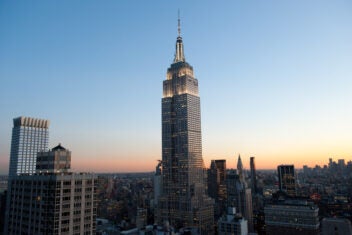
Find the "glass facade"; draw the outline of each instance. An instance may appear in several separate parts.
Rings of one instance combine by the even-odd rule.
[[[201,124],[200,105],[200,99],[198,93],[198,81],[193,75],[193,68],[184,60],[182,38],[178,36],[176,46],[176,53],[174,62],[167,71],[167,77],[163,84],[162,113],[162,190],[158,205],[157,220],[159,224],[163,224],[167,221],[172,226],[176,228],[187,227],[197,227],[202,234],[212,234],[213,228],[213,200],[208,197],[206,191],[206,174],[202,156]]]
[[[21,174],[34,174],[36,169],[36,161],[37,153],[41,151],[47,150],[48,146],[49,131],[48,130],[50,121],[46,120],[25,117],[14,118],[14,126],[12,130],[11,152],[10,155],[9,178]]]

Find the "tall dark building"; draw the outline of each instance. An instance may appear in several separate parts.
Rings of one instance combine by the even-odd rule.
[[[295,178],[294,165],[279,165],[278,168],[279,188],[281,191],[285,192],[290,196],[296,196],[296,185]]]
[[[226,200],[227,196],[226,187],[226,160],[212,160],[211,163],[210,168],[208,171],[208,195],[214,199],[215,199],[215,214],[216,218],[217,218],[222,215],[222,213],[226,211]]]
[[[176,43],[176,51],[174,60],[167,72],[167,76],[163,83],[162,114],[162,190],[159,200],[157,214],[157,223],[161,225],[168,222],[169,224],[177,229],[183,227],[194,227],[198,228],[201,234],[212,234],[213,228],[213,200],[206,193],[206,173],[202,157],[201,121],[200,106],[200,100],[198,92],[198,81],[193,74],[193,67],[185,61],[184,51],[182,38],[180,34],[180,21],[178,21],[178,35]]]
[[[250,157],[250,171],[251,181],[251,185],[252,193],[253,195],[257,193],[257,187],[256,172],[255,163],[255,159],[254,157]]]
[[[240,154],[238,157],[237,166],[237,172],[239,176],[241,181],[243,181],[245,184],[245,178],[243,170],[243,165]]]
[[[87,173],[74,173],[68,172],[71,160],[71,152],[59,145],[50,151],[38,153],[37,162],[38,172],[32,175],[26,174],[22,174],[15,177],[10,181],[11,187],[7,210],[7,219],[4,233],[9,235],[22,234],[51,234],[55,235],[74,234],[95,234],[96,228],[96,188],[97,178],[95,175]]]

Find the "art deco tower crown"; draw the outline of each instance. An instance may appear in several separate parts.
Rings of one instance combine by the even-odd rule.
[[[199,229],[202,234],[211,234],[213,226],[213,202],[207,195],[205,186],[206,178],[202,155],[201,121],[200,110],[200,98],[198,94],[198,81],[193,74],[193,68],[185,61],[182,38],[180,34],[180,19],[178,19],[178,36],[176,42],[176,48],[175,57],[173,62],[168,69],[166,78],[163,82],[162,116],[162,191],[159,199],[157,213],[157,222],[161,225],[166,222],[177,229],[184,227],[195,227]]]
[[[174,63],[181,62],[179,61],[185,62],[184,51],[183,44],[182,40],[181,33],[180,18],[178,18],[178,35],[176,43],[176,51],[174,61]]]

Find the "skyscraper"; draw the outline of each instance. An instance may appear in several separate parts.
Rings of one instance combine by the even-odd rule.
[[[253,230],[253,219],[252,202],[251,189],[247,185],[244,178],[243,166],[242,161],[239,155],[237,165],[237,170],[232,170],[228,171],[227,180],[227,201],[228,207],[235,207],[238,213],[242,214],[242,215],[248,222],[248,229],[251,233]]]
[[[280,190],[285,192],[289,195],[294,197],[295,195],[296,197],[296,187],[295,178],[294,165],[279,165],[278,168],[279,188]]]
[[[226,160],[212,160],[211,163],[210,168],[208,171],[208,194],[211,198],[215,199],[215,218],[217,218],[223,214],[223,213],[226,209],[226,199],[227,195],[226,190]]]
[[[256,172],[255,163],[255,159],[254,157],[250,157],[250,165],[251,181],[251,185],[252,193],[253,195],[257,193],[257,189]]]
[[[10,179],[17,175],[22,174],[34,174],[36,167],[36,161],[37,153],[44,150],[47,150],[48,146],[49,130],[48,132],[49,125],[49,121],[41,119],[26,117],[22,117],[14,118],[13,123],[14,125],[12,130],[11,151],[10,155],[9,174]]]
[[[157,221],[160,225],[166,222],[177,229],[183,227],[197,227],[202,234],[212,234],[213,228],[213,200],[206,195],[206,178],[205,169],[202,157],[201,123],[200,108],[200,99],[198,93],[198,81],[193,74],[193,68],[185,60],[182,38],[180,34],[180,19],[178,22],[178,35],[176,43],[176,52],[174,60],[167,72],[167,77],[163,84],[162,113],[162,190],[158,205]]]
[[[95,175],[87,173],[74,173],[68,172],[71,160],[71,152],[60,145],[47,152],[41,152],[36,163],[39,168],[37,173],[31,175],[25,174],[19,175],[13,178],[9,183],[11,186],[11,190],[9,194],[7,208],[7,218],[5,226],[5,234],[11,235],[22,234],[95,234],[96,226],[96,188],[97,178]]]
[[[237,166],[237,172],[239,176],[241,181],[245,183],[246,183],[245,180],[245,178],[243,170],[243,165],[240,154],[238,157]]]

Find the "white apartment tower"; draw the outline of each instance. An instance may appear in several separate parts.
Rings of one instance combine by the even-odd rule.
[[[11,146],[10,158],[9,171],[9,177],[10,179],[20,174],[34,174],[36,169],[36,161],[37,153],[41,151],[46,151],[48,147],[49,132],[48,128],[50,123],[49,120],[40,119],[36,118],[25,117],[21,116],[13,120],[13,124]]]

